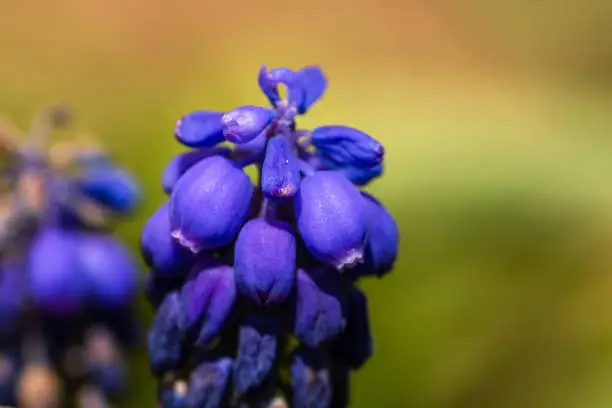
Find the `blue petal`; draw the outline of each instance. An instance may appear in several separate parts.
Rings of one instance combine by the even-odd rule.
[[[327,87],[327,79],[320,68],[317,66],[309,66],[301,68],[298,72],[305,94],[303,104],[298,107],[298,113],[302,114],[306,112],[316,101],[322,97]]]
[[[253,187],[251,181],[244,171],[229,160],[220,156],[212,156],[201,161],[188,170],[176,185],[170,199],[170,217],[172,228],[172,235],[185,247],[196,253],[204,249],[214,249],[228,244],[237,234],[248,213],[253,192]]]
[[[273,69],[267,73],[265,65],[260,69],[258,80],[259,87],[269,100],[272,105],[276,106],[280,100],[280,96],[278,90],[278,85],[281,84],[287,86],[287,97],[289,104],[297,108],[304,105],[305,95],[301,76],[293,70],[283,67]]]
[[[270,124],[275,114],[273,110],[266,108],[255,106],[242,106],[226,113],[222,116],[221,121],[223,128],[223,133],[226,140],[236,144],[241,144],[250,142],[263,132],[266,127]]]
[[[214,362],[206,362],[201,364],[191,373],[186,401],[188,407],[209,408],[220,408],[224,399],[232,370],[232,360],[229,358],[222,358]]]
[[[141,233],[140,244],[141,252],[146,264],[153,269],[156,275],[160,276],[182,278],[186,277],[190,269],[194,262],[194,256],[189,250],[183,247],[171,236],[170,213],[169,201],[160,206],[146,223]]]
[[[305,244],[314,257],[322,262],[340,269],[360,263],[362,260],[367,231],[367,217],[364,199],[356,188],[343,176],[331,171],[319,171],[303,179],[295,201],[295,211],[299,230]]]
[[[294,196],[298,189],[301,181],[300,176],[300,165],[298,159],[293,153],[288,141],[282,136],[274,136],[268,143],[261,172],[261,178],[262,190],[267,197],[276,198],[285,198]]]
[[[395,263],[398,254],[399,236],[399,231],[396,223],[389,211],[373,197],[366,193],[362,193],[365,200],[368,211],[369,224],[368,233],[368,240],[363,264],[357,266],[355,273],[359,275],[374,275],[381,276],[391,271]]]
[[[344,331],[346,323],[345,315],[346,297],[345,289],[342,284],[340,275],[331,268],[320,268],[307,271],[300,269],[297,275],[297,287],[294,331],[299,340],[308,346],[313,348],[317,347],[323,342],[330,340]]]
[[[291,374],[291,380],[293,391],[293,406],[296,408],[327,408],[331,406],[332,394],[332,387],[330,373],[324,363],[324,358],[319,351],[300,349],[292,356],[292,362],[290,370]]]
[[[202,111],[195,111],[185,115],[177,121],[174,131],[176,139],[181,143],[186,146],[194,148],[203,148],[212,147],[224,140],[221,119],[224,113],[213,111],[200,110]]]
[[[271,371],[277,354],[279,327],[278,322],[271,317],[258,315],[253,315],[248,317],[239,329],[239,344],[237,357],[233,369],[233,384],[235,389],[239,394],[243,394],[260,385]]]
[[[346,126],[333,125],[331,126],[322,126],[314,129],[311,136],[312,144],[314,145],[321,156],[331,159],[341,165],[349,165],[357,167],[369,167],[378,165],[382,163],[384,158],[385,150],[382,144],[362,131]]]
[[[289,224],[279,221],[269,221],[262,218],[252,220],[245,224],[236,241],[235,248],[235,269],[237,285],[242,293],[258,304],[265,305],[277,304],[283,301],[289,296],[295,281],[296,243],[292,228]]]
[[[185,321],[185,310],[178,292],[173,292],[166,296],[156,315],[147,337],[147,345],[151,369],[154,374],[159,375],[166,371],[175,369],[179,363],[183,360],[185,347],[186,335],[183,328],[186,326]]]
[[[189,332],[199,331],[199,335],[195,343],[198,346],[209,343],[220,333],[233,307],[236,297],[236,290],[233,271],[231,267],[207,262],[194,268],[195,274],[186,282],[181,292],[181,297],[186,310],[186,327]]]
[[[165,193],[170,194],[175,184],[185,172],[198,162],[210,156],[217,155],[228,156],[231,152],[230,148],[220,147],[215,148],[202,149],[180,153],[172,158],[164,170],[162,176],[162,185]]]

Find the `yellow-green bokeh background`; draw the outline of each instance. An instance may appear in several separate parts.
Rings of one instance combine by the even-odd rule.
[[[381,139],[388,149],[386,175],[370,187],[396,215],[402,233],[401,260],[392,276],[364,284],[370,296],[376,355],[354,378],[353,406],[363,408],[388,407],[437,408],[606,408],[612,406],[612,211],[612,3],[605,0],[566,1],[486,0],[445,1],[405,0],[218,1],[198,0],[0,0],[0,108],[24,126],[30,116],[50,102],[65,101],[78,111],[78,128],[98,135],[142,183],[146,195],[141,214],[118,231],[134,247],[145,217],[163,200],[158,177],[169,158],[182,149],[172,138],[173,123],[182,113],[199,108],[226,109],[242,104],[265,103],[254,81],[260,64],[298,66],[315,62],[323,66],[329,77],[329,93],[300,124],[340,123],[358,127]],[[154,407],[154,388],[142,354],[135,359],[130,395],[123,407]]]

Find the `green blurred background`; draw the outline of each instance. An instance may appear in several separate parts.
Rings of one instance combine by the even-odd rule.
[[[199,108],[228,109],[242,104],[265,103],[255,81],[259,66],[321,64],[329,76],[330,91],[300,125],[342,123],[365,130],[385,143],[388,150],[386,176],[369,187],[396,215],[402,234],[400,262],[388,278],[367,282],[377,354],[354,378],[353,401],[354,407],[473,408],[606,408],[612,406],[612,262],[612,159],[612,2],[607,0],[553,1],[312,0],[307,2],[175,0],[171,2],[139,0],[0,0],[0,109],[24,126],[34,112],[52,102],[63,101],[77,109],[79,129],[98,135],[143,184],[146,198],[139,216],[120,227],[119,232],[134,249],[142,223],[163,199],[159,177],[168,159],[182,149],[172,138],[173,123],[185,112]],[[153,407],[155,390],[142,353],[134,359],[131,392],[123,407]],[[143,319],[150,320],[148,308],[142,304]]]

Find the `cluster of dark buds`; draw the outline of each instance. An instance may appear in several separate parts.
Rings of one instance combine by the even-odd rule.
[[[137,342],[133,300],[138,292],[138,267],[128,250],[111,236],[113,220],[132,212],[139,200],[140,192],[131,176],[115,164],[107,154],[96,145],[84,140],[50,143],[50,138],[56,129],[68,126],[70,116],[65,108],[53,107],[43,112],[35,121],[30,133],[25,137],[7,123],[0,125],[0,147],[3,153],[0,204],[0,405],[10,406],[51,408],[65,405],[61,392],[62,385],[78,388],[77,407],[108,406],[108,401],[124,390],[126,373],[123,360],[123,350]]]
[[[365,294],[355,285],[362,276],[382,276],[391,270],[397,257],[399,233],[393,217],[374,197],[358,189],[382,174],[384,150],[382,144],[362,131],[346,126],[322,126],[310,131],[297,128],[295,118],[304,114],[323,95],[328,83],[320,68],[311,66],[295,71],[287,68],[261,69],[257,83],[273,107],[243,106],[227,112],[199,110],[183,116],[175,125],[175,139],[192,149],[173,158],[163,173],[162,185],[169,198],[145,224],[141,238],[142,254],[150,268],[147,295],[157,312],[147,337],[151,369],[159,380],[158,400],[162,408],[269,407],[340,407],[348,405],[348,373],[362,366],[373,352]],[[258,170],[255,184],[245,172],[244,167],[254,165]],[[281,85],[287,96],[281,96]]]

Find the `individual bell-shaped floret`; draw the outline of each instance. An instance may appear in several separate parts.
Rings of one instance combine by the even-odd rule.
[[[170,218],[172,230],[172,236],[176,239],[185,247],[196,253],[204,249],[213,249],[226,245],[234,238],[244,221],[248,213],[253,192],[253,187],[249,178],[244,171],[229,160],[220,156],[212,156],[201,161],[188,170],[178,182],[170,197]]]
[[[113,165],[100,168],[91,168],[77,176],[76,185],[81,193],[113,211],[120,213],[128,213],[134,210],[140,200],[141,192],[136,180],[128,173]]]
[[[151,267],[156,275],[162,277],[175,277],[179,278],[186,277],[195,259],[193,253],[186,248],[180,245],[172,236],[170,221],[170,208],[168,200],[155,211],[145,224],[141,233],[140,244],[141,252],[146,264]]]
[[[383,162],[385,150],[382,144],[372,137],[361,131],[350,127],[337,125],[323,126],[316,128],[312,131],[311,140],[317,151],[322,157],[326,157],[342,165],[350,165],[358,167],[368,167],[377,165]]]
[[[267,197],[272,198],[286,198],[294,196],[299,188],[301,180],[300,175],[300,166],[299,162],[286,138],[280,135],[272,138],[268,143],[261,172],[261,180],[262,190]]]
[[[165,193],[170,194],[175,184],[186,171],[201,160],[214,155],[218,155],[227,156],[231,153],[231,149],[224,147],[216,147],[214,148],[192,150],[180,153],[172,158],[162,173],[162,186]]]
[[[311,174],[303,179],[295,201],[295,210],[299,231],[309,251],[320,261],[340,269],[348,266],[352,266],[362,261],[367,229],[367,216],[364,200],[357,188],[352,185],[343,175],[330,171],[322,171]]]
[[[321,267],[308,270],[299,269],[297,273],[297,284],[294,323],[294,331],[298,339],[308,346],[314,348],[318,347],[321,343],[330,340],[344,331],[346,323],[346,289],[341,280],[341,276],[330,267]]]
[[[237,284],[241,292],[253,301],[261,305],[277,304],[283,301],[289,296],[295,281],[296,253],[296,240],[291,226],[284,222],[276,220],[268,220],[264,218],[258,218],[247,222],[240,232],[235,245],[235,256],[234,265]]]
[[[357,275],[374,275],[381,276],[391,271],[393,267],[398,253],[399,235],[399,231],[396,222],[388,210],[373,197],[366,193],[362,193],[366,204],[369,219],[368,236],[364,259],[364,263],[356,267],[354,273]]]
[[[212,147],[224,140],[223,133],[223,127],[221,121],[223,113],[214,111],[201,110],[195,111],[185,115],[177,121],[174,131],[176,139],[181,143],[186,146],[194,148],[207,148]]]
[[[301,114],[305,113],[314,103],[322,97],[327,87],[327,79],[320,68],[317,66],[307,66],[300,69],[298,73],[305,94],[304,97],[303,102],[298,108],[298,113]]]
[[[31,294],[37,306],[45,313],[56,315],[64,315],[72,313],[80,306],[85,291],[83,277],[78,268],[78,237],[73,233],[56,229],[46,229],[41,231],[34,241],[28,253],[28,275]]]
[[[297,350],[293,355],[290,369],[293,392],[293,407],[298,408],[326,408],[330,407],[332,396],[332,387],[329,369],[328,368],[322,351],[302,348]]]
[[[138,272],[136,264],[127,248],[112,237],[104,234],[84,233],[79,236],[78,243],[78,251],[79,269],[83,275],[88,295],[87,300],[98,306],[120,307],[131,302],[137,289]]]
[[[239,343],[237,355],[233,370],[233,384],[235,391],[242,395],[262,384],[273,368],[277,353],[280,326],[278,322],[274,317],[266,315],[250,315],[244,320],[239,329]]]
[[[221,358],[217,360],[205,362],[199,364],[190,375],[189,384],[186,399],[187,407],[210,408],[221,408],[225,398],[232,370],[232,360],[229,358]]]
[[[234,272],[231,267],[219,264],[216,260],[207,259],[198,262],[193,269],[193,273],[188,279],[181,292],[181,298],[185,307],[186,317],[186,329],[197,337],[195,345],[200,346],[208,343],[214,339],[221,331],[233,307],[237,293],[234,277]]]
[[[273,110],[267,108],[255,106],[242,106],[224,114],[221,120],[223,127],[223,133],[226,140],[236,144],[241,144],[249,142],[256,138],[271,122],[275,114]]]
[[[347,325],[345,331],[336,343],[334,349],[334,356],[346,364],[353,370],[359,369],[371,356],[373,352],[373,344],[370,329],[367,298],[363,292],[357,288],[353,288],[349,293],[348,302],[348,314]]]
[[[157,313],[147,336],[147,345],[151,369],[155,375],[159,375],[166,371],[174,369],[180,364],[184,357],[186,334],[185,330],[186,322],[185,308],[178,292],[172,292],[165,297]]]

